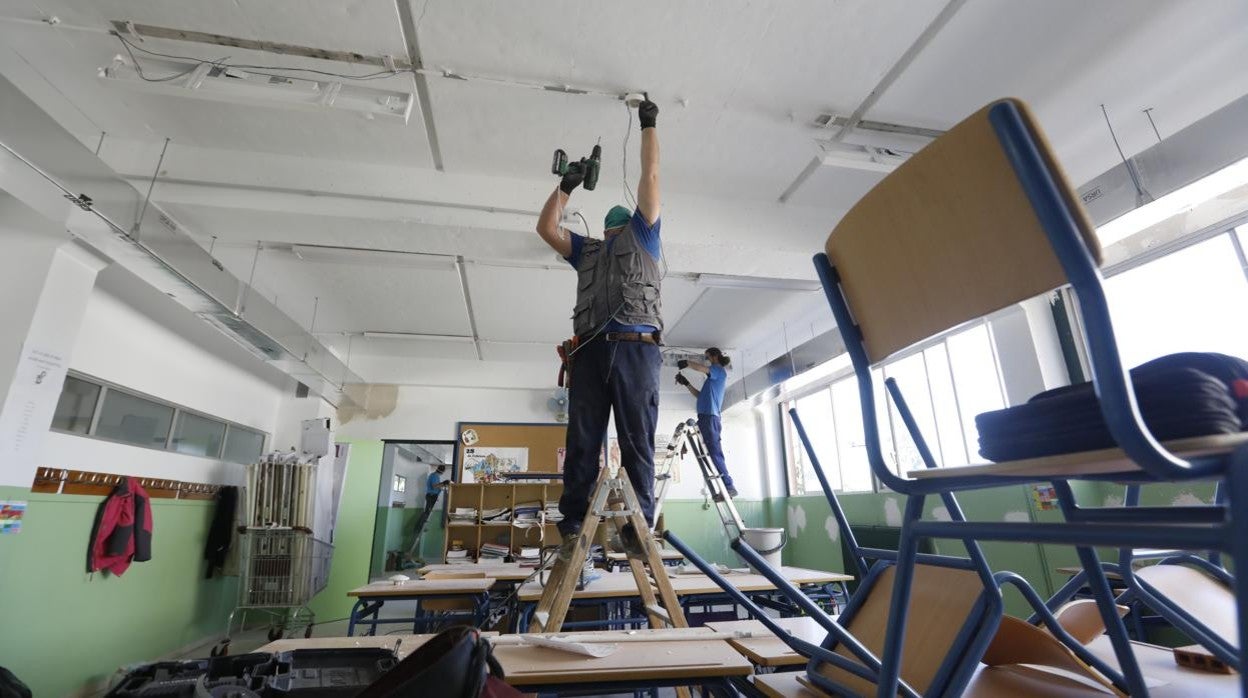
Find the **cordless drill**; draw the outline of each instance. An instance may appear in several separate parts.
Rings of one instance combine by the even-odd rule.
[[[584,176],[582,187],[587,190],[595,190],[599,176],[601,155],[602,150],[600,144],[596,144],[593,148],[591,154],[588,158],[582,158],[578,162],[570,164],[566,152],[561,149],[555,149],[552,164],[552,174],[562,176],[566,174],[573,165],[579,167]]]

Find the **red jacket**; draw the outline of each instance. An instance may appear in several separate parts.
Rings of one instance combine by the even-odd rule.
[[[93,529],[88,556],[88,572],[106,570],[118,576],[123,574],[132,561],[143,562],[151,559],[152,520],[149,496],[133,477],[129,477],[117,487],[99,507]]]

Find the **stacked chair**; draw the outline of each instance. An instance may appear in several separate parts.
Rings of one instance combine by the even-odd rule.
[[[1095,669],[1119,694],[1149,695],[1116,601],[1140,600],[1240,672],[1241,691],[1248,696],[1243,634],[1248,626],[1248,602],[1234,603],[1234,619],[1186,610],[1177,589],[1192,584],[1244,600],[1248,582],[1222,568],[1223,554],[1239,565],[1248,564],[1248,434],[1224,434],[1159,443],[1142,421],[1130,378],[1119,356],[1099,268],[1101,252],[1092,226],[1027,106],[1008,98],[982,108],[912,157],[862,198],[833,231],[814,263],[857,376],[869,462],[878,481],[907,498],[897,552],[854,548],[865,578],[838,620],[810,611],[830,632],[822,647],[792,645],[811,658],[806,679],[829,693],[879,696],[960,695],[981,662],[996,662],[995,637],[1035,631],[1060,644],[1065,657]],[[913,345],[1014,304],[1068,285],[1072,288],[1087,340],[1095,394],[1116,448],[977,465],[936,464],[894,381],[884,385],[927,467],[901,476],[892,472],[881,449],[872,366]],[[1017,574],[990,571],[977,540],[1069,545],[1075,548],[1083,571],[1047,603]],[[1059,523],[966,521],[953,493],[1032,482],[1052,483],[1065,520]],[[1107,633],[1118,664],[1113,667],[1091,655],[1077,636],[1055,614],[1074,590],[1085,585],[1095,598],[1095,634]],[[1218,495],[1211,505],[1152,507],[1140,504],[1140,485],[1197,481],[1217,482]],[[1113,481],[1127,485],[1125,507],[1090,507],[1077,504],[1070,481]],[[740,539],[732,547],[800,607],[802,596]],[[1001,587],[1016,586],[1035,609],[1031,625],[1002,615]],[[915,543],[923,537],[962,541],[966,558],[919,554]],[[952,521],[920,520],[928,496],[941,497]],[[670,533],[672,544],[731,594],[731,586]],[[1132,571],[1136,548],[1147,548],[1162,564]],[[1105,570],[1121,573],[1127,588],[1124,599],[1114,599]],[[1094,546],[1120,549],[1117,563],[1101,563]],[[820,473],[843,532],[850,529]]]

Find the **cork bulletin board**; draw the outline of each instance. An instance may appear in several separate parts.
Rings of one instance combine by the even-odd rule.
[[[497,449],[503,452],[527,448],[525,471],[558,473],[559,456],[566,443],[566,425],[555,423],[487,423],[462,422],[458,424],[455,466],[455,482],[464,482],[464,464],[468,449],[480,450]],[[464,434],[470,430],[477,437],[471,445],[465,443]]]

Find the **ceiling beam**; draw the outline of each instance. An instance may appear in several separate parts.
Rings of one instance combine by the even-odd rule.
[[[849,117],[839,131],[831,137],[831,142],[841,142],[861,123],[866,112],[874,106],[882,96],[896,81],[964,4],[966,0],[950,0],[947,4],[885,74]],[[778,198],[780,203],[786,203],[821,165],[821,157],[816,156]]]
[[[410,0],[394,0],[399,15],[401,35],[407,50],[409,65],[420,105],[432,161],[436,170],[444,171],[443,161],[433,116],[427,78],[420,70],[424,68],[418,42],[417,27],[412,15]]]

